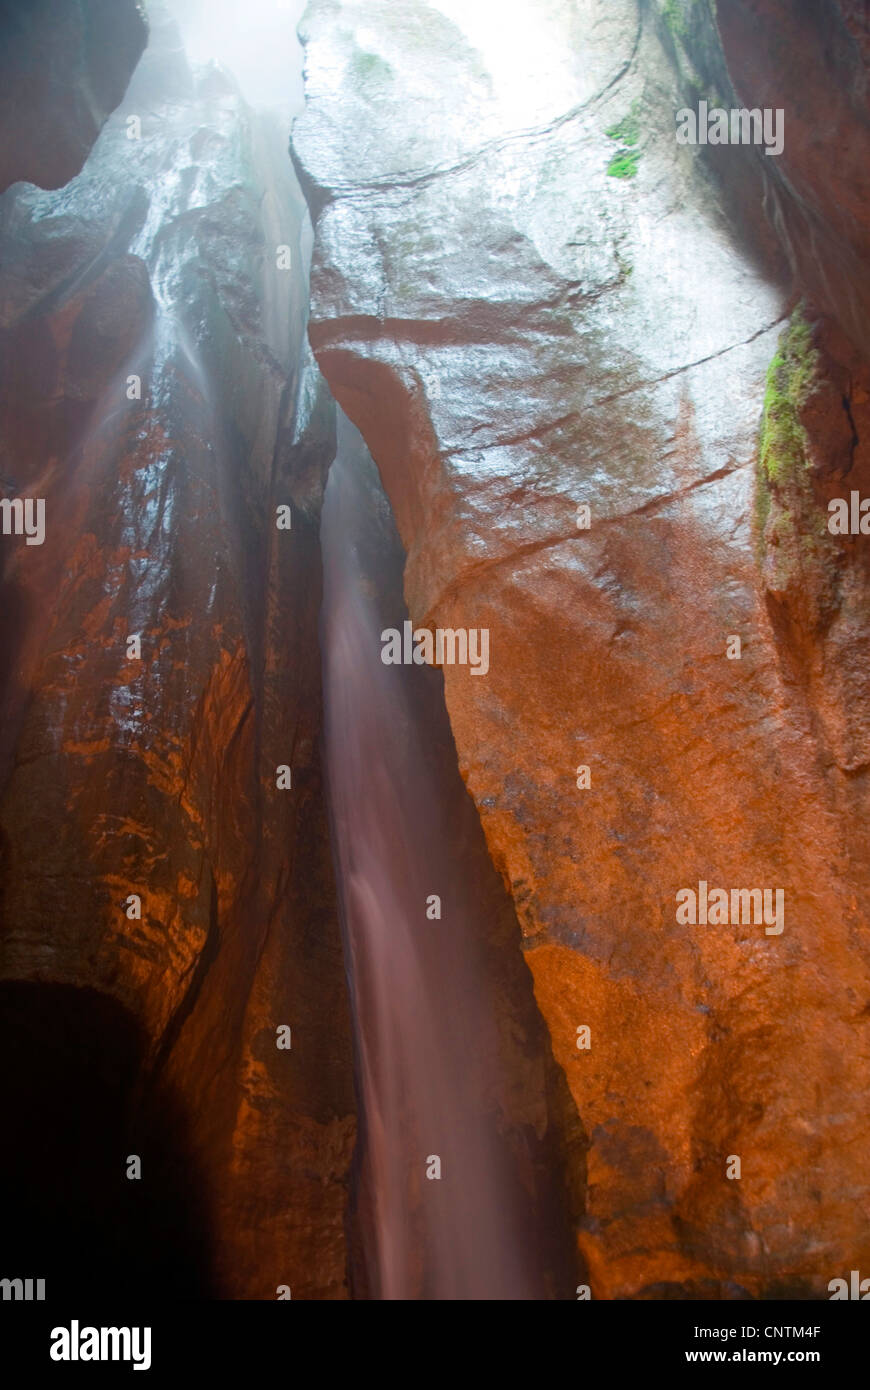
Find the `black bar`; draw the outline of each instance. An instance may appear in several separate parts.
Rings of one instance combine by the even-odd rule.
[[[246,1387],[251,1381],[310,1385],[325,1376],[332,1381],[342,1365],[375,1373],[416,1381],[419,1372],[430,1380],[442,1357],[446,1375],[455,1380],[464,1363],[469,1376],[483,1355],[492,1381],[493,1358],[504,1358],[518,1375],[527,1359],[543,1374],[585,1381],[601,1367],[617,1382],[623,1374],[682,1371],[701,1376],[712,1370],[777,1372],[797,1369],[826,1378],[862,1364],[868,1336],[868,1311],[838,1302],[579,1302],[564,1314],[514,1315],[506,1326],[494,1305],[424,1313],[423,1325],[407,1310],[382,1314],[346,1306],[318,1307],[302,1302],[177,1303],[146,1307],[123,1303],[79,1306],[74,1296],[41,1304],[0,1302],[0,1376],[8,1384],[28,1384],[30,1371],[61,1377],[107,1373],[168,1383],[187,1372],[197,1377],[213,1369],[223,1380],[242,1375]],[[50,1354],[55,1328],[71,1329],[76,1319],[80,1346],[88,1327],[150,1328],[150,1367],[137,1375],[131,1361],[54,1361]],[[407,1351],[414,1346],[426,1352],[420,1365],[407,1362]]]

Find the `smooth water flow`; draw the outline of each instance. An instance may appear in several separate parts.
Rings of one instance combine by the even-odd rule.
[[[326,492],[322,529],[325,583],[323,621],[327,759],[335,851],[356,1035],[361,1124],[358,1199],[368,1294],[383,1299],[527,1299],[539,1297],[522,1248],[528,1242],[511,1157],[496,1128],[494,1100],[502,1080],[491,1072],[497,1047],[490,993],[476,945],[474,885],[457,882],[458,867],[446,847],[449,829],[436,739],[430,739],[424,710],[433,695],[446,725],[438,672],[383,665],[380,630],[405,618],[398,586],[402,553],[382,554],[386,503],[357,435],[345,423]],[[443,920],[427,919],[427,898],[442,896]]]

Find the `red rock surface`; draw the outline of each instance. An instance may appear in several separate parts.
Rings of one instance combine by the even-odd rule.
[[[577,1233],[595,1298],[825,1296],[829,1279],[870,1262],[867,1226],[868,968],[866,550],[847,538],[841,553],[797,556],[776,579],[770,554],[789,527],[763,531],[757,469],[768,371],[794,303],[767,232],[768,270],[760,267],[761,180],[748,181],[745,151],[719,188],[697,150],[677,149],[673,129],[687,81],[666,30],[635,4],[517,5],[490,31],[468,7],[405,5],[401,17],[377,0],[311,4],[306,21],[308,107],[293,142],[317,219],[310,340],[337,399],[364,434],[382,474],[408,554],[405,593],[417,624],[491,629],[491,670],[484,680],[447,667],[446,696],[462,772],[479,809],[490,851],[513,896],[540,1007],[588,1139],[586,1209]],[[813,538],[829,494],[866,478],[836,395],[848,377],[864,437],[867,370],[818,313],[841,306],[837,292],[808,311],[822,363],[793,414],[803,428],[799,502],[782,474],[767,508]],[[816,195],[833,231],[819,244],[805,229],[796,262],[839,284],[843,220],[859,215],[841,157],[851,88],[834,94],[831,120],[813,133],[826,176]],[[781,936],[754,925],[686,926],[676,921],[676,893],[703,880],[722,887],[783,888],[787,907]],[[800,54],[756,41],[750,71],[763,74],[770,105],[817,109],[837,81],[836,53],[812,76],[816,56],[795,29]],[[608,176],[617,132],[633,112],[638,125],[634,177]],[[764,12],[772,29],[784,5],[719,7]],[[577,531],[577,505],[591,505],[592,529]],[[580,1025],[592,1028],[591,1050],[575,1046]],[[577,790],[578,766],[591,768],[591,788]],[[730,636],[742,639],[741,660],[727,659]],[[741,1157],[741,1178],[726,1176],[731,1155]],[[851,253],[863,259],[861,220]]]

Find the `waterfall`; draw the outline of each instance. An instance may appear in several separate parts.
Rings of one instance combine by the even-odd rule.
[[[492,983],[487,980],[480,949],[474,882],[461,883],[462,868],[450,859],[456,795],[468,801],[454,762],[448,779],[438,748],[451,745],[439,673],[431,668],[387,666],[381,662],[381,630],[405,618],[400,588],[402,552],[388,541],[392,519],[359,435],[342,419],[323,512],[324,605],[322,615],[326,748],[333,837],[356,1040],[361,1136],[358,1164],[358,1191],[366,1285],[370,1296],[386,1299],[536,1299],[534,1254],[529,1253],[530,1214],[505,1140],[498,1135],[491,1107],[500,1090]],[[442,898],[442,920],[426,916],[431,895]]]

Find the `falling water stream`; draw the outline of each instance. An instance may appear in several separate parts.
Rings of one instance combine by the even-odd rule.
[[[385,534],[386,502],[358,434],[342,420],[338,454],[329,476],[322,523],[324,570],[323,636],[327,754],[332,822],[357,1049],[357,1078],[361,1115],[358,1190],[367,1293],[381,1299],[536,1299],[534,1260],[528,1256],[528,1218],[510,1154],[491,1117],[502,1079],[491,1072],[496,1067],[492,994],[480,957],[473,883],[461,883],[462,868],[450,859],[449,811],[439,764],[441,734],[432,734],[432,707],[447,726],[438,671],[383,665],[380,632],[405,618],[398,582],[402,555],[376,555]],[[442,920],[427,918],[427,899],[436,893],[443,900]]]

